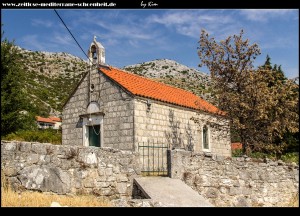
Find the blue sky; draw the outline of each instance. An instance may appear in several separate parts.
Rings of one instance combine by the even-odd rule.
[[[98,41],[102,43],[106,50],[106,63],[120,68],[124,66],[163,58],[175,60],[180,63],[207,73],[208,69],[197,67],[200,62],[197,52],[197,48],[201,29],[205,29],[218,40],[225,39],[228,35],[238,34],[242,28],[245,33],[243,38],[249,38],[250,43],[257,43],[261,49],[261,55],[256,62],[256,66],[264,63],[267,54],[270,54],[272,64],[281,65],[287,77],[293,78],[299,75],[299,10],[274,9],[270,10],[265,9],[233,10],[226,9],[222,10],[208,9],[169,10],[165,9],[155,10],[138,9],[134,10],[71,10],[57,10],[82,47],[86,52],[95,34]],[[52,9],[36,10],[8,10],[1,10],[4,36],[11,40],[15,40],[15,43],[23,48],[35,51],[67,52],[84,59],[86,58]]]

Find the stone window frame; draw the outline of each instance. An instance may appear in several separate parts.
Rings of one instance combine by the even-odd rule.
[[[202,151],[207,152],[211,152],[211,145],[210,132],[210,128],[207,124],[203,124],[205,125],[202,125],[201,130],[201,139]],[[207,129],[207,136],[208,144],[208,148],[204,148],[204,141],[203,130],[205,126]]]

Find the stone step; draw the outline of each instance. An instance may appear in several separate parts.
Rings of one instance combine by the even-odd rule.
[[[167,207],[213,207],[213,205],[207,200],[179,179],[173,179],[166,177],[139,177],[134,179],[134,182],[138,188],[144,193],[145,197],[152,199],[154,202],[158,202]]]

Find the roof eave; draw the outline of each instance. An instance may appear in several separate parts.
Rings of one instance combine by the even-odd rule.
[[[196,108],[188,106],[181,105],[174,103],[170,102],[157,99],[152,97],[148,97],[143,95],[135,94],[135,97],[142,98],[150,99],[156,101],[158,101],[164,103],[173,105],[178,107],[182,107],[194,110],[194,111],[203,112],[210,114],[226,117],[226,114],[222,114],[224,113],[224,111],[220,111],[215,113],[216,112],[213,112],[199,108]]]

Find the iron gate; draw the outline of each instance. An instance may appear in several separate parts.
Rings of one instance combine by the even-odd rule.
[[[140,154],[140,159],[142,166],[141,170],[142,174],[142,175],[149,176],[168,176],[168,162],[167,151],[169,147],[168,145],[164,144],[160,144],[156,143],[156,144],[148,142],[145,142],[141,144],[139,142],[138,146],[138,150]]]

